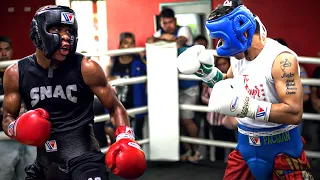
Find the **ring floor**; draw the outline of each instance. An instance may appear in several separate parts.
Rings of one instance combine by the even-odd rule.
[[[192,180],[196,179],[201,180],[222,180],[226,166],[226,164],[222,162],[202,161],[196,164],[191,163],[179,162],[148,162],[148,166],[146,171],[144,175],[136,180]],[[320,179],[320,168],[314,168],[312,173],[315,179]],[[110,180],[119,180],[122,179],[113,175],[110,175]]]

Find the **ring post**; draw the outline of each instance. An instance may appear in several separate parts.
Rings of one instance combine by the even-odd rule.
[[[147,75],[148,103],[149,125],[150,152],[149,157],[150,160],[161,161],[179,161],[179,107],[178,84],[178,71],[176,66],[177,50],[176,43],[162,43],[146,44],[147,66]]]

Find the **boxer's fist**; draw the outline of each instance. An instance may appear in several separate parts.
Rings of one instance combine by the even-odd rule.
[[[223,79],[223,75],[220,70],[215,67],[214,66],[214,59],[212,54],[206,51],[204,46],[200,45],[194,45],[186,50],[178,56],[177,61],[177,66],[179,70],[182,74],[194,74],[201,78],[208,86],[212,88],[216,82],[217,82]]]
[[[21,143],[33,146],[43,146],[48,138],[49,138],[51,130],[51,124],[47,119],[49,118],[49,114],[46,110],[39,108],[37,109],[28,111],[20,116],[8,126],[8,134],[11,138],[16,140]]]
[[[208,105],[210,109],[214,112],[229,116],[244,118],[242,117],[248,117],[252,119],[256,120],[268,121],[270,111],[271,107],[271,103],[257,100],[252,98],[248,93],[248,92],[245,88],[243,83],[238,82],[234,79],[228,79],[219,82],[213,87],[211,93]]]
[[[113,174],[126,179],[135,179],[141,176],[145,172],[146,168],[146,161],[144,153],[138,143],[134,141],[134,137],[132,129],[129,127],[121,126],[116,130],[117,141],[111,145],[106,155],[106,164],[108,168],[112,170]]]

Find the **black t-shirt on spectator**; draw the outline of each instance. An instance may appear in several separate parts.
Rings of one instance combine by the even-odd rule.
[[[312,78],[315,78],[320,79],[320,66],[319,66],[313,71]],[[320,99],[320,90],[319,86],[315,86],[317,89],[317,94]]]
[[[122,103],[126,109],[133,108],[133,90],[131,85],[122,85],[120,86],[116,86],[117,96],[118,98]],[[120,63],[118,58],[116,57],[114,61],[114,63],[113,67],[111,71],[111,75],[113,76],[117,76],[120,78],[127,78],[131,77],[131,69],[132,63],[126,64],[122,64]]]

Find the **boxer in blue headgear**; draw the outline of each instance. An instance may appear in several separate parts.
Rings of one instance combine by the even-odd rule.
[[[247,50],[251,45],[253,36],[255,32],[257,24],[253,14],[245,6],[241,5],[236,8],[230,13],[216,19],[210,15],[206,23],[206,27],[209,31],[209,35],[213,38],[220,38],[219,42],[218,42],[216,50],[218,55],[223,56],[232,56],[239,53]],[[244,35],[247,33],[247,36]]]
[[[301,121],[303,112],[303,90],[299,74],[298,55],[289,48],[266,36],[266,31],[258,17],[253,15],[239,0],[226,0],[223,4],[219,5],[210,15],[207,21],[206,26],[211,37],[220,39],[217,48],[217,54],[221,56],[231,56],[231,65],[224,75],[214,66],[212,54],[205,50],[204,46],[196,45],[188,49],[179,56],[177,61],[179,71],[185,74],[194,74],[200,77],[208,86],[212,87],[208,108],[212,111],[223,115],[236,117],[238,122],[238,143],[236,149],[228,156],[228,165],[224,176],[224,180],[245,180],[250,179],[267,180],[272,179],[276,180],[289,179],[314,179],[310,172],[310,167],[303,148],[303,142],[298,125]]]

